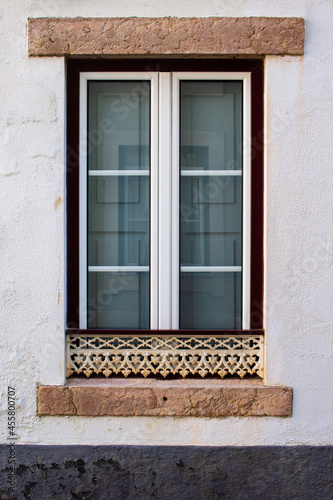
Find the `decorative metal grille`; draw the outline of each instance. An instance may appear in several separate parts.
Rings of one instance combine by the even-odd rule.
[[[217,375],[222,378],[229,374],[243,377],[248,374],[263,377],[263,336],[243,335],[236,336],[186,335],[173,336],[139,335],[135,336],[123,335],[112,336],[108,334],[94,335],[72,335],[67,336],[67,376],[81,373],[89,377],[93,374],[102,374],[107,377],[113,374],[122,375],[126,377],[132,374],[139,375],[146,377],[152,374],[166,376],[179,374],[183,377],[193,374],[198,374],[202,377],[209,375]]]

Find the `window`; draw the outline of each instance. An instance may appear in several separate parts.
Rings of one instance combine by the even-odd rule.
[[[68,61],[68,160],[67,164],[68,212],[68,326],[82,329],[167,330],[244,330],[262,327],[262,65],[261,61],[194,61],[140,62],[90,62]],[[80,126],[76,119],[80,108]]]

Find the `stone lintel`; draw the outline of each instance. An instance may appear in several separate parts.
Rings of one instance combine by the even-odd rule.
[[[29,18],[28,23],[29,42],[28,46],[29,56],[89,56],[93,55],[106,56],[193,56],[225,56],[304,55],[304,19],[295,17],[247,17],[242,18],[230,17],[182,18],[169,17],[151,18],[130,17],[126,18],[81,18]]]
[[[83,381],[63,386],[39,386],[38,391],[38,415],[43,416],[150,416],[191,416],[200,417],[263,416],[290,417],[292,413],[292,389],[287,387],[269,387],[262,385],[259,381],[255,383],[245,381],[229,384],[224,381],[185,381],[138,381],[133,380],[104,380],[102,384],[97,380]]]

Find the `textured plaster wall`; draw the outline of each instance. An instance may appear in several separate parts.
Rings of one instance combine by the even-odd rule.
[[[7,384],[16,388],[18,397],[17,425],[20,443],[57,444],[134,444],[203,445],[328,444],[332,442],[333,391],[332,386],[333,269],[332,200],[332,69],[331,24],[333,5],[330,0],[265,1],[261,0],[195,0],[158,2],[154,0],[79,0],[14,0],[10,3],[0,0],[0,250],[1,254],[0,299],[1,316],[0,361],[2,372],[0,403],[1,414],[5,409]],[[26,22],[28,17],[49,16],[213,16],[300,16],[306,19],[305,57],[267,57],[265,69],[266,83],[266,176],[265,311],[267,384],[292,386],[294,390],[294,412],[292,418],[235,418],[217,419],[136,417],[132,418],[36,417],[36,384],[60,384],[64,383],[64,131],[64,60],[60,58],[27,58]],[[2,414],[1,441],[6,442],[6,414]]]

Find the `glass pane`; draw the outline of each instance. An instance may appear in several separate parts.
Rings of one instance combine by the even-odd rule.
[[[181,86],[181,141],[180,160],[182,169],[199,170],[241,170],[242,144],[242,82],[238,81],[182,81]]]
[[[212,272],[208,273],[197,272],[189,273],[181,273],[180,284],[181,295],[180,298],[180,324],[182,329],[242,329],[241,304],[241,272],[220,272],[216,273]]]
[[[97,176],[89,178],[89,185],[88,240],[88,262],[90,266],[149,266],[149,176]]]
[[[132,329],[149,329],[149,272],[143,272],[111,273],[105,272],[90,272],[88,283],[88,311],[87,318],[88,328]]]
[[[187,176],[181,178],[180,234],[181,246],[180,259],[181,265],[216,266],[241,266],[242,256],[241,238],[242,224],[242,178],[238,176]]]
[[[93,270],[88,268],[88,302],[92,307],[93,314],[88,313],[88,328],[149,328],[149,308],[150,217],[150,82],[140,81],[114,81],[100,82],[89,82],[88,157],[88,266],[94,266]],[[131,266],[142,266],[141,270],[129,270]],[[96,266],[105,266],[97,271]],[[122,286],[114,285],[115,281]]]
[[[110,81],[106,82],[92,81],[89,85],[89,111],[88,152],[88,170],[142,170],[149,169],[150,160],[149,156],[150,132],[150,82],[144,81]]]
[[[180,150],[181,177],[180,187],[180,328],[202,329],[233,329],[242,327],[241,311],[242,307],[242,164],[242,82],[224,81],[181,81]],[[222,175],[225,170],[240,171],[235,175]],[[239,268],[225,271],[225,267]],[[195,271],[195,267],[205,268],[199,271]]]

